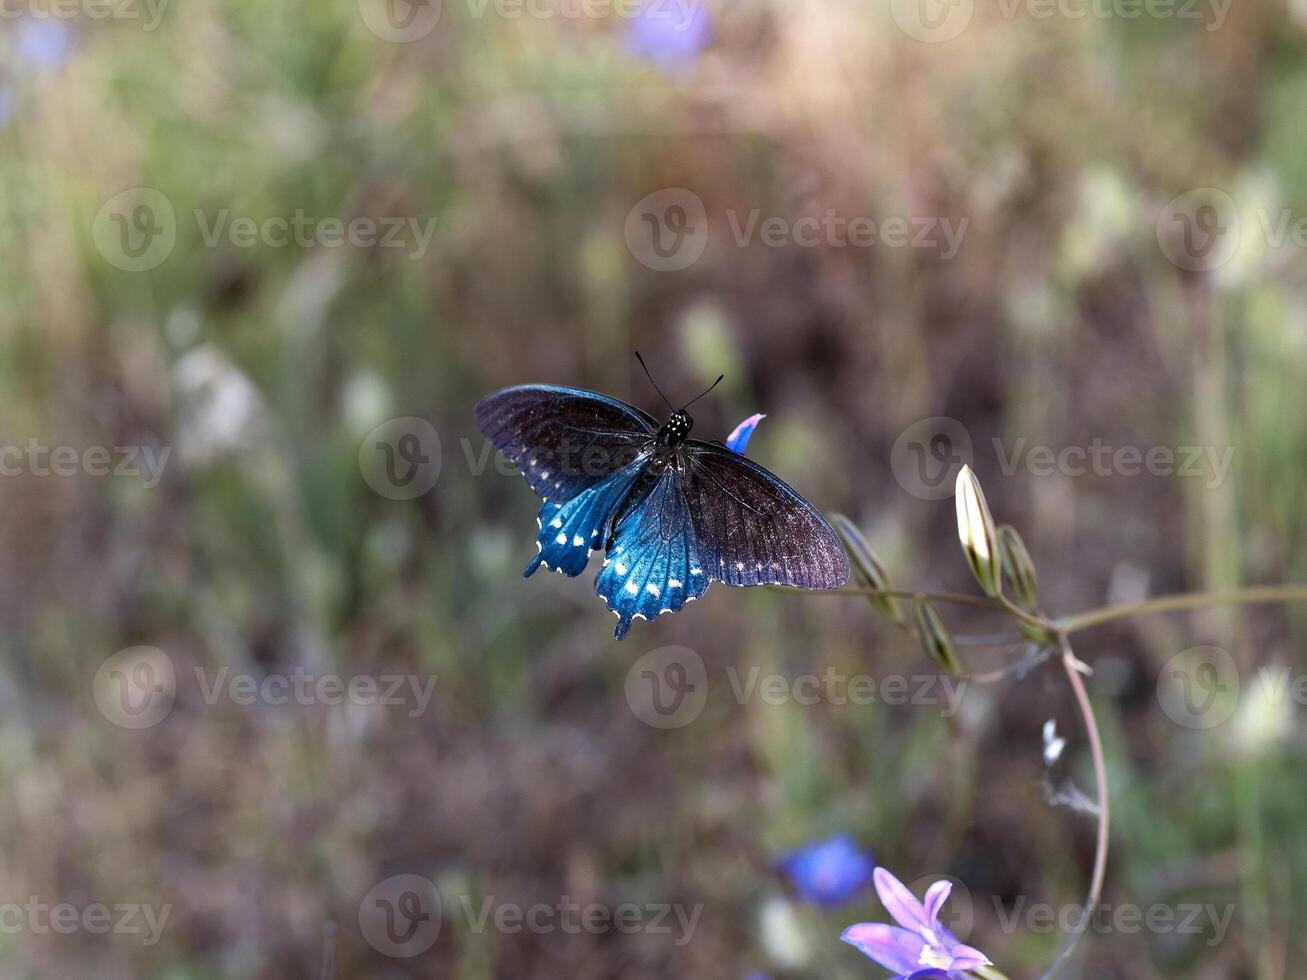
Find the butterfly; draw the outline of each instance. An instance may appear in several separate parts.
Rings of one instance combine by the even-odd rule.
[[[702,596],[714,580],[732,586],[773,584],[825,590],[843,587],[850,576],[847,558],[832,527],[811,503],[778,477],[725,444],[690,439],[693,420],[686,410],[694,399],[660,423],[642,410],[609,396],[578,388],[529,383],[504,389],[482,398],[474,412],[481,431],[517,466],[543,502],[538,513],[537,554],[524,570],[527,578],[542,565],[571,577],[583,573],[594,549],[607,552],[594,589],[617,618],[615,638],[625,638],[634,619],[654,619]]]

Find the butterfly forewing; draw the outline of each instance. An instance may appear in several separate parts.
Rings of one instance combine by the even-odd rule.
[[[700,557],[712,578],[730,585],[782,584],[811,589],[835,589],[847,584],[849,572],[848,560],[832,527],[812,505],[788,485],[756,463],[722,445],[691,440],[683,448],[678,468],[691,516]]]
[[[562,504],[604,482],[631,464],[649,446],[659,425],[646,413],[617,399],[581,389],[547,385],[524,385],[505,389],[484,398],[475,408],[477,423],[488,438],[519,467],[535,492],[549,502]]]

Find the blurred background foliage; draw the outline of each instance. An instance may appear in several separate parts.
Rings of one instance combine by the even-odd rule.
[[[967,694],[955,718],[925,706],[737,703],[723,672],[929,674],[931,662],[861,601],[714,588],[703,601],[617,642],[588,578],[519,577],[531,554],[535,500],[521,480],[489,466],[470,410],[488,390],[528,380],[583,385],[658,409],[630,354],[641,347],[666,391],[690,394],[724,371],[727,381],[696,409],[696,433],[714,439],[754,410],[768,413],[748,451],[826,509],[854,516],[901,583],[972,592],[948,501],[919,500],[894,479],[890,450],[908,424],[936,415],[963,423],[994,514],[1019,526],[1038,564],[1046,608],[1063,612],[1156,592],[1307,579],[1303,513],[1307,336],[1301,249],[1246,231],[1232,260],[1209,274],[1178,270],[1158,245],[1156,215],[1178,193],[1216,186],[1253,212],[1307,214],[1307,10],[1302,3],[1240,0],[1222,21],[1032,15],[982,3],[962,36],[936,45],[908,38],[883,5],[742,0],[701,10],[709,29],[680,51],[621,17],[527,16],[446,0],[433,31],[407,44],[378,37],[372,3],[186,0],[150,19],[14,16],[0,22],[0,444],[172,447],[163,478],[13,475],[1,479],[0,898],[172,904],[156,946],[122,936],[0,935],[4,977],[310,977],[321,969],[324,922],[334,921],[337,977],[878,977],[878,969],[836,939],[846,924],[883,917],[873,894],[827,911],[805,905],[775,872],[776,856],[810,839],[847,831],[905,880],[951,873],[971,889],[978,944],[1014,978],[1039,975],[1060,937],[1003,930],[997,908],[1080,901],[1092,858],[1093,821],[1045,802],[1039,730],[1056,717],[1078,785],[1093,786],[1069,693],[1054,670]],[[1293,977],[1307,952],[1295,917],[1307,871],[1298,711],[1250,697],[1257,666],[1302,664],[1303,612],[1262,609],[1154,619],[1095,631],[1080,642],[1109,744],[1116,818],[1106,901],[1236,904],[1225,936],[1114,933],[1087,939],[1075,968],[1083,977]],[[358,901],[388,874],[430,875],[446,900],[703,903],[692,942],[657,935],[478,934],[449,920],[431,951],[410,961],[385,958],[358,935]],[[430,709],[206,705],[190,671],[286,672],[298,665],[317,672],[437,674]],[[722,214],[942,217],[970,221],[955,257],[920,248],[737,245]],[[999,445],[1234,447],[1227,478],[1003,473]],[[206,243],[203,223],[230,216],[436,219],[430,250]],[[1229,649],[1246,684],[1239,714],[1212,732],[1180,729],[1158,709],[1154,682],[1170,656],[1200,642]],[[133,643],[166,650],[181,680],[165,722],[142,733],[108,725],[90,696],[97,667]],[[714,679],[702,718],[669,732],[641,724],[622,694],[630,665],[669,643],[693,647]],[[395,415],[427,418],[440,434],[443,466],[434,490],[411,502],[385,499],[360,478],[359,447],[367,432]],[[704,257],[685,270],[661,273],[637,261],[622,232],[633,204],[667,186],[693,190],[713,217]],[[164,195],[177,213],[175,248],[155,269],[124,272],[97,249],[95,215],[115,194],[144,185]],[[951,611],[956,628],[986,631],[993,621]],[[1001,654],[967,650],[976,665],[999,666]]]

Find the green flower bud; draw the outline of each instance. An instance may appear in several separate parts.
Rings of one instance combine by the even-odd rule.
[[[1002,590],[1002,563],[996,529],[979,483],[969,466],[964,465],[957,476],[955,494],[959,537],[969,565],[984,592],[991,596],[999,596]]]
[[[928,600],[920,599],[915,603],[914,616],[924,650],[951,674],[959,677],[962,673],[962,669],[957,659],[952,636],[932,604]]]
[[[998,528],[1000,553],[1002,557],[1002,570],[1004,579],[1020,602],[1028,608],[1033,609],[1037,602],[1037,580],[1035,567],[1023,540],[1014,527],[1005,523]]]
[[[840,514],[833,514],[830,520],[848,553],[855,580],[860,587],[881,590],[893,590],[893,584],[885,565],[874,552],[856,525],[848,518]],[[869,602],[898,625],[903,626],[906,621],[897,599],[888,596],[868,595]]]

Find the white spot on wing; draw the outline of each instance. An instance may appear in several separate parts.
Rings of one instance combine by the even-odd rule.
[[[646,583],[646,591],[655,597],[660,597],[660,592],[659,587],[652,583]]]
[[[567,537],[565,533],[560,533],[556,538],[556,543],[561,545],[567,543]]]
[[[680,581],[675,579],[669,579],[666,585],[670,588],[681,588],[684,584]]]
[[[637,595],[639,590],[634,582],[627,582],[625,588],[628,593],[632,595]]]
[[[628,569],[626,565],[619,560],[616,564],[616,570],[618,574],[624,576],[628,573]]]
[[[582,547],[585,543],[585,539],[580,535],[576,535],[573,539],[573,547]]]
[[[556,528],[562,528],[562,522],[561,518],[555,517],[551,523],[551,527]]]

